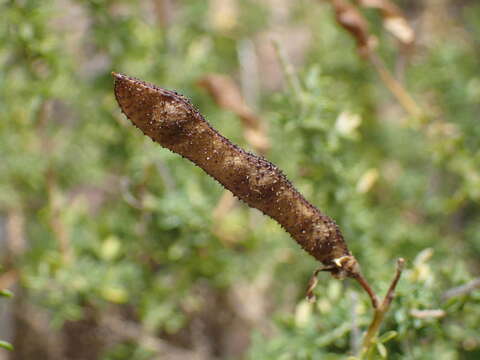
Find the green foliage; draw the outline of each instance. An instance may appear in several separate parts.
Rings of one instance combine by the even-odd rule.
[[[13,297],[13,293],[9,290],[5,289],[1,289],[3,290],[0,290],[0,297],[6,297],[10,298]]]
[[[221,225],[233,240],[225,241],[216,232],[212,212],[222,193],[221,187],[192,164],[157,146],[130,125],[119,111],[112,93],[111,70],[135,76],[186,94],[220,133],[246,147],[237,118],[220,108],[194,84],[205,72],[239,74],[239,45],[267,29],[272,10],[262,2],[239,1],[235,23],[225,29],[214,24],[208,2],[179,1],[174,23],[163,27],[142,2],[113,1],[0,1],[0,211],[22,210],[29,247],[18,263],[27,300],[49,311],[56,326],[84,318],[88,308],[102,314],[112,308],[128,309],[145,330],[163,337],[182,337],[198,313],[213,324],[221,309],[209,310],[209,296],[228,299],[241,284],[250,284],[250,291],[263,281],[269,291],[259,292],[268,311],[252,322],[252,341],[245,357],[253,359],[345,359],[358,339],[353,323],[363,331],[371,318],[370,302],[355,284],[321,275],[315,305],[303,300],[307,280],[317,264],[272,221],[241,205],[228,214]],[[480,129],[478,122],[480,91],[478,44],[480,37],[480,6],[469,1],[449,26],[459,31],[430,33],[405,71],[406,84],[428,117],[423,123],[407,117],[367,62],[361,61],[349,36],[336,25],[329,5],[305,0],[294,3],[286,20],[289,26],[302,26],[312,34],[304,61],[282,91],[262,91],[258,100],[261,118],[268,124],[272,149],[266,157],[280,167],[308,199],[336,220],[374,288],[386,292],[397,256],[407,258],[407,267],[374,354],[392,359],[475,359],[480,353],[480,290],[443,301],[442,296],[447,289],[467,283],[478,274],[480,243]],[[104,359],[151,359],[151,350],[134,341],[124,341],[104,350]],[[379,46],[386,59],[395,59],[398,51],[392,38],[380,35]],[[411,310],[445,310],[445,317],[415,318]],[[241,298],[245,306],[256,307],[255,299]],[[288,47],[289,37],[278,42],[281,51]],[[230,331],[228,323],[223,323],[221,333]]]
[[[10,343],[3,341],[0,340],[0,347],[5,349],[8,350],[12,351],[14,349],[12,345]]]

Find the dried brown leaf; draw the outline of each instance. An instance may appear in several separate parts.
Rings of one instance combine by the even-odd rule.
[[[247,142],[251,145],[254,150],[260,154],[265,154],[270,147],[270,143],[266,134],[266,130],[264,125],[259,118],[246,103],[238,87],[232,79],[226,75],[214,74],[208,74],[201,79],[198,84],[207,90],[217,104],[223,108],[234,112],[241,120],[244,127],[244,136]]]
[[[373,37],[369,34],[368,23],[356,6],[352,5],[350,2],[343,0],[329,0],[335,10],[337,23],[350,33],[355,38],[360,54],[364,56],[368,54],[373,42]]]
[[[389,0],[357,0],[360,6],[378,9],[382,15],[384,27],[394,36],[400,41],[405,44],[412,44],[416,38],[413,29],[409,24],[401,9],[395,4]]]

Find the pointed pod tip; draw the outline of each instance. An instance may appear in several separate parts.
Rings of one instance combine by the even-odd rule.
[[[124,80],[129,78],[129,77],[123,74],[112,71],[111,74],[114,78],[116,80]]]

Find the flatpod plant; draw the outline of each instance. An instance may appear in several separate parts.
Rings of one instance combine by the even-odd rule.
[[[278,222],[304,250],[324,265],[315,271],[310,281],[307,296],[313,298],[312,291],[317,282],[317,276],[320,271],[327,271],[337,278],[349,277],[355,279],[369,295],[375,312],[372,322],[365,336],[360,358],[369,353],[383,318],[391,303],[394,291],[403,267],[403,259],[399,259],[395,277],[386,296],[381,304],[360,270],[358,262],[349,250],[342,234],[335,221],[307,201],[276,166],[263,158],[247,152],[232,143],[212,128],[196,108],[182,95],[125,75],[113,73],[115,81],[115,96],[122,111],[133,124],[154,141],[193,162],[249,206],[258,209]]]

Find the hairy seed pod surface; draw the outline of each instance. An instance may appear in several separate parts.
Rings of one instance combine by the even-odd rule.
[[[190,160],[251,207],[256,208],[274,219],[310,254],[329,268],[335,276],[354,276],[357,272],[357,262],[349,251],[338,227],[335,222],[307,201],[294,187],[277,167],[263,158],[247,152],[232,143],[213,129],[203,117],[186,98],[176,92],[163,89],[149,83],[124,75],[113,73],[115,80],[115,94],[122,111],[143,133],[162,146]]]

